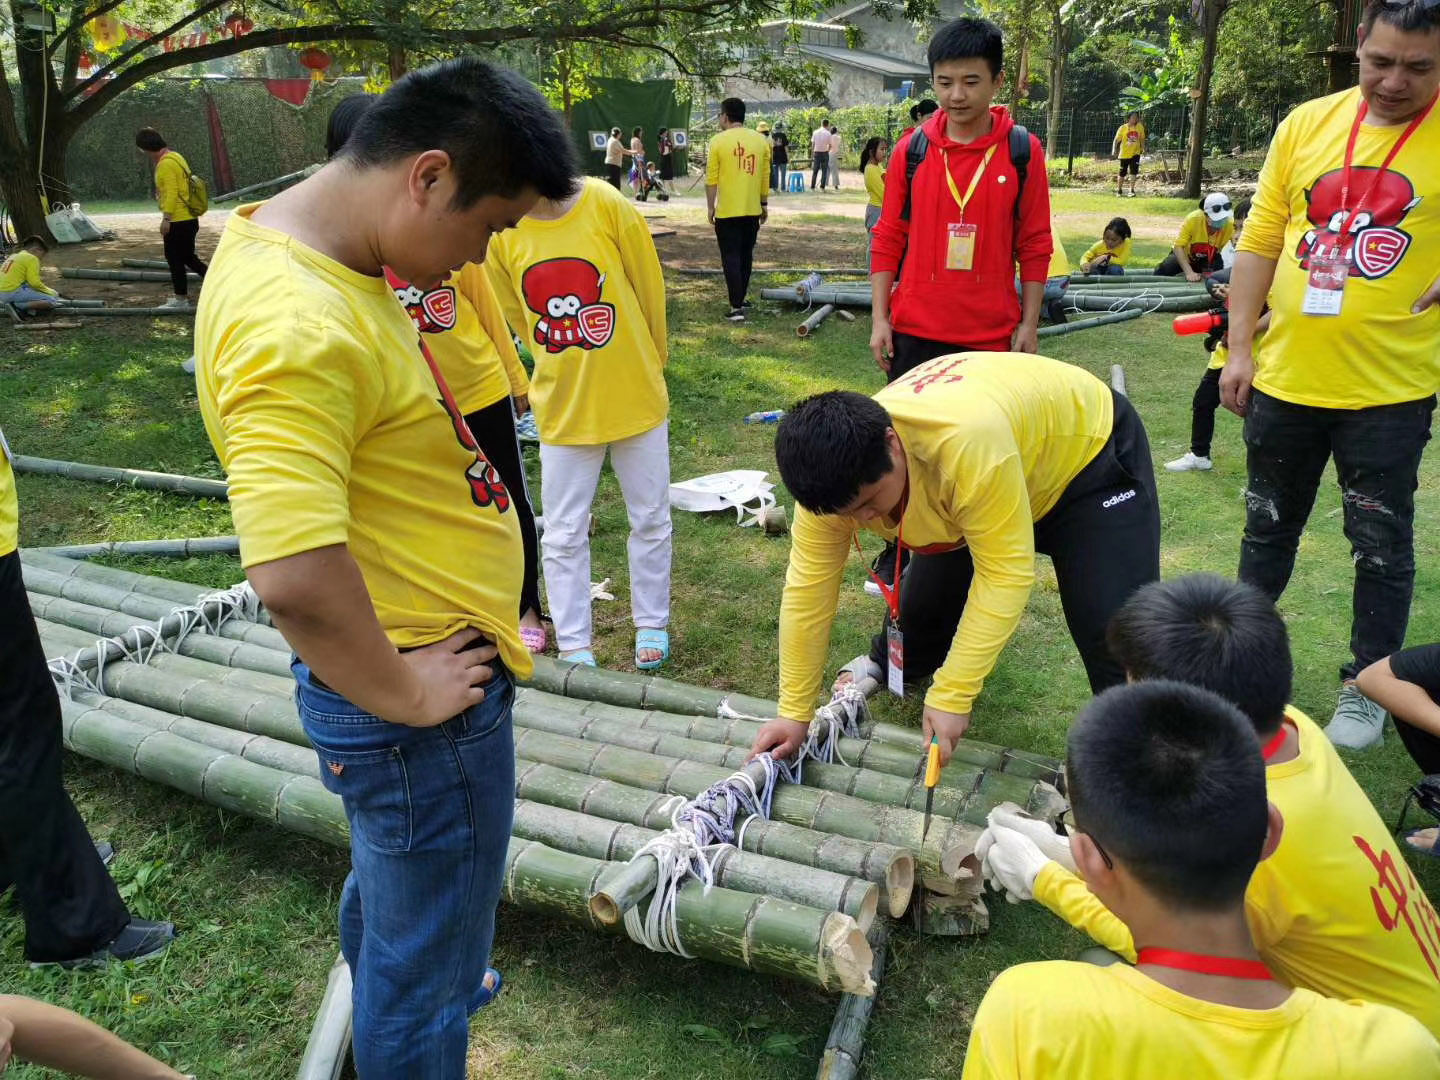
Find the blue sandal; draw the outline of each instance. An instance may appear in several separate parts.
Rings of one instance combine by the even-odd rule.
[[[597,662],[592,650],[588,648],[563,652],[558,655],[561,661],[583,666],[596,667]]]
[[[662,666],[670,658],[670,644],[668,631],[661,629],[638,629],[635,638],[635,663],[638,670],[653,670]],[[641,650],[656,651],[661,654],[660,658],[652,661],[641,661],[640,656]]]
[[[1407,831],[1403,835],[1405,849],[1412,853],[1426,857],[1440,859],[1440,828],[1432,825]],[[1428,845],[1410,843],[1412,839],[1428,829],[1435,830],[1435,839]]]
[[[491,1004],[500,993],[503,986],[503,979],[498,969],[491,967],[487,967],[486,976],[490,978],[491,985],[487,987],[482,984],[481,991],[471,1012],[477,1011]]]

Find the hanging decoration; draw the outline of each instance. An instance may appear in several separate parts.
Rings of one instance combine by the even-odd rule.
[[[233,38],[238,39],[253,30],[254,24],[252,20],[240,12],[233,12],[224,19],[224,26]]]
[[[310,78],[312,82],[319,82],[323,80],[325,71],[331,66],[332,58],[322,49],[312,46],[301,51],[298,56],[298,60],[301,65],[310,71]]]
[[[126,26],[116,17],[106,13],[91,20],[90,29],[92,40],[97,51],[104,53],[115,49],[125,41],[127,36]]]

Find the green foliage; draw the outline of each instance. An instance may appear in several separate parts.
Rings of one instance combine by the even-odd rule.
[[[1198,53],[1177,19],[1172,15],[1169,19],[1169,34],[1165,47],[1138,41],[1134,42],[1135,47],[1153,62],[1153,67],[1132,86],[1127,87],[1120,92],[1121,105],[1126,109],[1138,109],[1143,112],[1158,108],[1182,106],[1186,103],[1189,88],[1195,80],[1198,63]]]
[[[1222,25],[1212,90],[1213,101],[1223,106],[1264,112],[1267,125],[1271,108],[1283,108],[1325,91],[1325,71],[1315,55],[1330,43],[1334,18],[1331,8],[1300,0],[1250,0],[1230,6]],[[1264,57],[1264,63],[1256,63],[1256,57]]]

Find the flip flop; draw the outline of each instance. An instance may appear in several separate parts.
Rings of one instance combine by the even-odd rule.
[[[519,635],[523,645],[531,652],[535,654],[543,653],[548,643],[548,635],[544,627],[526,627],[522,626],[519,630]]]
[[[635,638],[635,662],[638,670],[653,670],[662,666],[670,658],[670,644],[668,632],[662,629],[638,629]],[[641,650],[653,650],[661,653],[660,659],[651,661],[641,661],[640,656]]]
[[[482,984],[482,988],[474,1006],[471,1011],[474,1012],[491,1004],[500,993],[503,987],[503,979],[498,969],[491,967],[487,967],[486,976],[490,978],[491,985],[487,987]]]
[[[1410,830],[1403,834],[1406,850],[1419,855],[1431,858],[1440,859],[1440,827],[1432,825]],[[1435,830],[1435,838],[1429,847],[1418,845],[1411,843],[1411,838],[1416,837],[1427,829]]]
[[[597,663],[592,650],[587,648],[560,653],[559,658],[562,661],[584,666],[596,667]]]

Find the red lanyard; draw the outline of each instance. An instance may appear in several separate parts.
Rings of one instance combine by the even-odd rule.
[[[1404,145],[1433,109],[1440,94],[1437,94],[1409,124],[1387,154],[1366,190],[1359,198],[1352,212],[1350,208],[1351,174],[1355,147],[1361,125],[1368,112],[1368,104],[1362,100],[1358,106],[1346,146],[1343,167],[1343,176],[1340,206],[1347,216],[1341,230],[1341,236],[1348,234],[1350,224],[1359,213]]]
[[[898,624],[899,616],[899,597],[898,590],[900,582],[903,551],[903,504],[897,529],[895,572],[893,582],[888,587],[875,573],[873,569],[867,571],[870,577],[878,586],[887,605],[892,621]],[[858,535],[852,535],[857,553],[864,557],[859,544]]]
[[[1286,722],[1282,720],[1281,728],[1265,744],[1262,748],[1262,759],[1267,762],[1279,751],[1285,740],[1287,732]]]
[[[1180,950],[1151,947],[1139,949],[1137,956],[1137,965],[1150,965],[1206,974],[1260,981],[1273,980],[1273,976],[1261,961],[1212,956]]]

